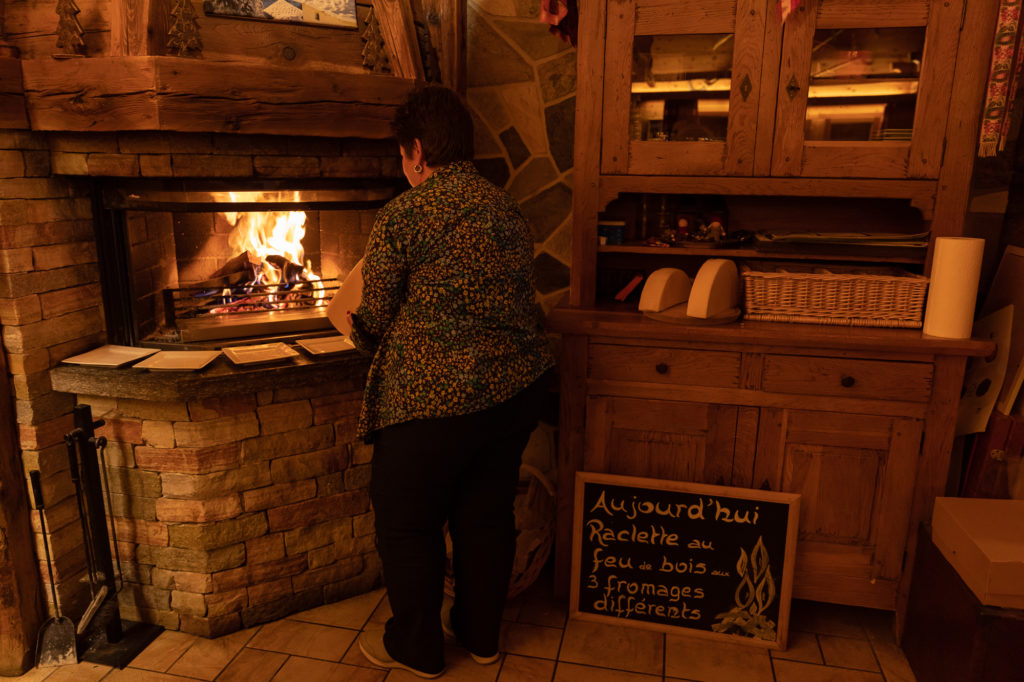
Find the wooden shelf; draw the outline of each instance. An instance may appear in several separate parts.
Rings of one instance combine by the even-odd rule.
[[[877,253],[860,253],[855,255],[834,253],[802,252],[762,251],[751,248],[710,248],[688,247],[657,247],[636,244],[638,245],[606,245],[597,247],[598,254],[622,254],[667,255],[683,257],[692,256],[765,260],[799,260],[886,263],[915,264],[923,264],[925,260],[925,250],[910,254],[886,255],[884,248],[880,248]]]

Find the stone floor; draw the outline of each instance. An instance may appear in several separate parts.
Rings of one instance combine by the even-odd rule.
[[[567,619],[567,606],[551,597],[550,579],[541,578],[533,587],[508,605],[503,635],[504,658],[494,665],[480,666],[458,647],[450,646],[446,652],[448,671],[443,679],[461,682],[643,682],[661,680],[697,680],[711,682],[913,682],[914,677],[890,630],[891,613],[808,602],[794,602],[787,651],[778,652],[690,637]],[[391,611],[383,589],[344,601],[310,610],[277,621],[212,640],[166,630],[123,671],[89,663],[60,668],[36,669],[14,680],[18,682],[124,682],[182,682],[192,680],[259,682],[315,682],[333,680],[360,682],[406,682],[419,679],[405,672],[376,669],[362,656],[355,642],[360,630],[381,628]]]

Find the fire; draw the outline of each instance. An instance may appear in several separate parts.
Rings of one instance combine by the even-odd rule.
[[[266,263],[266,257],[270,255],[283,256],[289,263],[304,264],[304,253],[301,240],[305,235],[305,224],[306,216],[304,212],[291,211],[289,212],[252,212],[224,214],[229,221],[234,223],[234,230],[229,238],[229,243],[238,253],[247,252],[254,263]],[[236,220],[230,220],[233,215]]]
[[[312,271],[312,264],[304,259],[304,251],[301,241],[305,235],[306,213],[299,211],[256,211],[252,212],[222,212],[224,219],[234,227],[227,241],[236,254],[246,254],[252,273],[252,278],[242,286],[243,291],[225,289],[221,296],[226,306],[266,309],[313,305],[325,305],[323,285],[319,276]]]

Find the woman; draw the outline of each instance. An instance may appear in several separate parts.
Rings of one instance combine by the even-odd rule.
[[[391,123],[401,151],[403,170],[412,187],[380,210],[364,255],[362,303],[352,316],[352,340],[360,350],[373,354],[359,425],[359,435],[372,438],[374,446],[370,492],[376,519],[377,541],[393,615],[382,632],[366,632],[360,640],[361,651],[377,666],[406,669],[422,677],[435,677],[444,672],[443,636],[450,634],[482,664],[498,659],[498,634],[515,551],[514,505],[521,454],[536,423],[544,389],[540,378],[554,363],[536,318],[532,280],[533,242],[531,232],[514,199],[479,175],[472,163],[472,120],[458,96],[446,87],[430,86],[412,92]],[[456,598],[450,610],[442,611],[445,550],[443,527],[447,521],[452,538]]]

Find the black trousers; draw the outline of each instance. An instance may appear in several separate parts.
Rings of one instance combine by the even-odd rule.
[[[498,651],[498,636],[514,559],[516,538],[514,509],[521,455],[538,420],[545,382],[541,379],[503,403],[483,411],[453,417],[417,420],[386,427],[375,434],[370,493],[375,513],[377,544],[393,616],[386,625],[384,643],[394,659],[428,673],[444,668],[443,635],[440,623],[446,553],[443,530],[447,521],[453,544],[453,566],[456,594],[451,621],[459,642],[475,655],[488,656]]]

